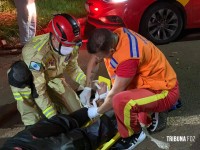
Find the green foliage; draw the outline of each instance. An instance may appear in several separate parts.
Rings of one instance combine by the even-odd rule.
[[[84,6],[86,0],[35,0],[37,12],[37,30],[40,30],[44,28],[48,23],[53,16],[54,14],[61,13],[68,13],[74,16],[75,17],[81,17],[86,16],[86,12]],[[16,11],[14,3],[14,0],[0,0],[0,15],[10,12],[10,15],[14,16],[12,20],[7,24],[7,22],[5,18],[0,20],[0,38],[5,38],[3,39],[9,40],[13,38],[19,37],[18,28],[18,26],[16,20]]]
[[[54,14],[63,13],[68,13],[76,17],[82,17],[86,15],[86,12],[84,6],[85,0],[36,0],[37,12],[38,17],[37,18],[38,22],[38,26],[39,28],[45,26],[53,16]]]
[[[15,6],[14,5],[14,1],[12,0],[0,0],[0,12],[4,12],[11,11],[13,10]]]
[[[0,26],[0,36],[2,39],[6,39],[8,41],[12,41],[13,39],[17,40],[15,39],[19,37],[18,29],[18,25],[15,23],[11,24],[13,25],[7,26]]]

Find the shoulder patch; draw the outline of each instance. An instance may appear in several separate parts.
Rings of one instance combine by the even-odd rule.
[[[31,61],[29,67],[29,69],[33,70],[40,71],[42,64],[37,62]]]

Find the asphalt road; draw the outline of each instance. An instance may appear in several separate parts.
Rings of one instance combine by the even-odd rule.
[[[170,113],[168,119],[168,125],[166,129],[160,132],[152,135],[156,138],[170,143],[170,150],[200,150],[200,99],[199,101],[200,94],[200,79],[199,81],[200,73],[200,64],[199,60],[200,52],[200,33],[198,30],[194,31],[191,30],[184,33],[185,35],[177,41],[169,44],[159,46],[159,47],[165,55],[174,69],[177,73],[178,78],[180,86],[181,95],[183,106],[179,109]],[[6,104],[14,102],[10,89],[7,82],[6,71],[9,67],[11,63],[20,58],[20,55],[11,55],[9,56],[0,56],[0,106],[4,106]],[[9,137],[13,135],[24,128],[21,125],[19,114],[15,114],[15,116],[10,118],[7,123],[0,127],[0,145]],[[136,148],[136,150],[155,150],[159,149],[150,139],[146,139],[145,141]],[[86,70],[88,59],[89,61],[89,56],[86,51],[84,45],[80,53],[79,62],[84,71]],[[102,63],[99,73],[100,75],[107,76],[107,73],[103,64]],[[174,141],[174,138],[179,138],[180,136],[183,137],[188,138],[187,141]],[[75,89],[76,85],[72,82],[70,82]],[[173,138],[173,141],[169,141],[169,138]]]

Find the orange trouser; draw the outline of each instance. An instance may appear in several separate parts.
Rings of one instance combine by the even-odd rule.
[[[135,89],[124,91],[120,93],[115,95],[113,98],[113,108],[116,116],[118,127],[119,132],[121,136],[121,137],[125,138],[130,136],[134,134],[134,132],[139,132],[140,128],[139,122],[146,124],[146,125],[150,123],[150,119],[148,113],[153,112],[161,112],[169,110],[176,102],[178,100],[179,96],[179,89],[178,82],[172,90],[170,90],[156,91],[148,89]]]

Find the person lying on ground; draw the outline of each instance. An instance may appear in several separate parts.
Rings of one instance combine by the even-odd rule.
[[[91,112],[94,107],[88,108],[82,108],[68,115],[64,114],[58,114],[49,119],[45,118],[41,120],[33,126],[30,126],[13,137],[7,140],[1,149],[4,150],[39,150],[43,149],[54,150],[65,150],[69,149],[88,150],[94,150],[104,143],[111,139],[117,132],[116,123],[115,117],[112,111],[102,116],[89,125],[84,127],[85,124],[90,121]],[[105,88],[105,84],[101,83],[100,85],[102,88],[98,90],[96,94],[100,95],[104,93],[107,89]],[[103,100],[98,99],[96,102],[97,106],[100,106],[102,104]]]

